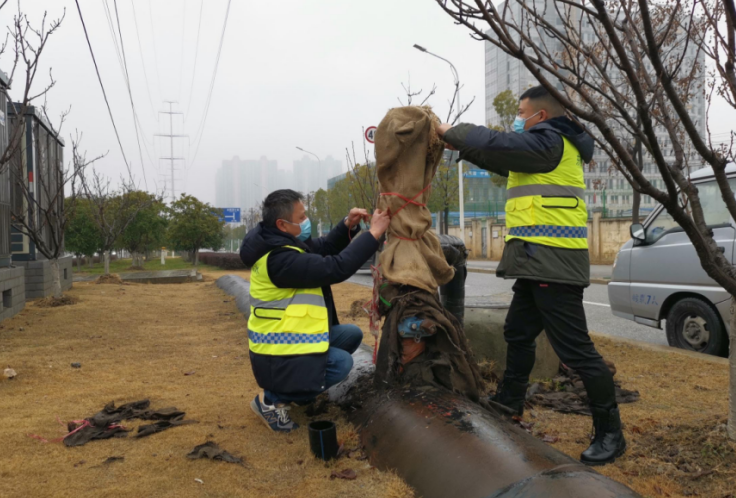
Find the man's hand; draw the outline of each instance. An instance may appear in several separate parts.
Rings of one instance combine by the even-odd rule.
[[[370,232],[376,240],[380,240],[381,236],[385,233],[389,226],[391,221],[387,211],[381,211],[380,209],[376,209],[371,219],[370,228]]]
[[[446,132],[452,128],[452,125],[447,123],[443,123],[436,127],[436,130],[439,136],[439,137],[443,139]]]
[[[436,127],[436,131],[440,139],[444,140],[445,133],[452,128],[452,124],[445,123]],[[449,150],[456,150],[453,146],[445,142],[445,148]]]
[[[347,219],[346,217],[345,223],[349,230],[350,230],[361,221],[368,222],[370,216],[366,209],[354,208],[349,212]]]

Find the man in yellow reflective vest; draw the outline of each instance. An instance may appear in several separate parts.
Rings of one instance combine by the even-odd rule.
[[[377,209],[371,218],[366,210],[355,208],[325,237],[311,239],[311,223],[306,213],[302,195],[292,190],[277,190],[267,196],[262,207],[262,221],[245,236],[240,251],[241,260],[251,269],[250,286],[250,314],[247,325],[251,365],[257,382],[263,390],[250,404],[254,413],[273,431],[288,432],[299,427],[288,415],[289,403],[306,404],[323,391],[346,378],[353,365],[352,354],[360,345],[363,335],[361,329],[351,324],[339,324],[330,286],[346,280],[356,273],[378,250],[379,242],[390,222],[388,214]],[[360,221],[370,221],[370,231],[358,237]]]
[[[504,334],[507,345],[507,365],[502,382],[492,400],[515,410],[520,416],[523,412],[528,382],[535,360],[535,338],[544,330],[561,361],[578,372],[586,388],[594,421],[595,437],[589,448],[582,452],[581,461],[590,465],[600,465],[612,462],[625,451],[626,445],[622,431],[612,375],[589,336],[583,304],[583,291],[589,284],[590,265],[587,241],[587,211],[584,199],[585,186],[583,165],[593,158],[594,141],[577,123],[565,116],[564,108],[541,86],[528,89],[521,97],[513,133],[495,131],[486,127],[467,124],[440,126],[438,132],[450,147],[460,151],[460,157],[484,169],[508,178],[506,212],[507,237],[503,255],[496,272],[498,277],[517,280],[513,286],[514,295],[505,323]]]

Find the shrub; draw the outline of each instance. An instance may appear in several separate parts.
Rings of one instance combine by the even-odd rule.
[[[226,270],[238,270],[247,269],[241,260],[239,254],[227,253],[201,252],[199,255],[199,261],[204,264],[214,266]]]

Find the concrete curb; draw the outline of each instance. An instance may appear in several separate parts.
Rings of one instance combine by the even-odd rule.
[[[468,272],[476,273],[489,274],[496,274],[496,269],[473,268],[468,265]],[[608,285],[611,279],[597,278],[591,278],[590,281],[591,284],[597,284]]]

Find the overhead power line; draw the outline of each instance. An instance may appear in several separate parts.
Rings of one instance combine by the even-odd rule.
[[[180,57],[180,71],[179,84],[178,95],[177,99],[181,99],[181,91],[183,75],[184,57],[184,50],[186,26],[186,0],[182,2],[183,7],[182,28],[181,56]]]
[[[195,149],[195,153],[190,164],[190,167],[196,159],[204,132],[214,86],[225,35],[229,12],[231,4],[231,0],[228,0],[226,11],[221,34],[218,50],[207,99],[202,120],[197,133],[199,136],[197,140],[197,144]]]
[[[113,0],[119,36],[120,36],[120,42],[125,72],[125,77],[132,111],[134,120],[134,124],[141,163],[141,168],[143,173],[146,189],[148,189],[144,161],[143,163],[142,148],[140,143],[139,128],[139,124],[131,89],[126,56],[124,48],[124,43],[117,5],[117,0]]]
[[[131,180],[132,180],[132,172],[126,157],[118,131],[111,109],[109,102],[100,74],[98,66],[91,44],[85,22],[82,15],[81,8],[79,4],[79,0],[75,0],[78,11],[85,35],[85,36],[90,52],[95,68],[98,79],[109,114],[110,119],[113,126],[122,155]]]
[[[185,119],[185,123],[188,116],[188,114],[191,109],[191,100],[192,98],[194,81],[196,76],[196,72],[198,55],[198,51],[200,36],[204,0],[200,0],[200,10],[196,43],[195,46],[195,56],[191,82],[190,87],[189,97],[186,110]]]
[[[142,47],[139,28],[137,22],[137,15],[135,9],[134,2],[135,1],[131,0],[131,5],[133,12],[136,35],[138,43],[144,75],[149,102],[154,117],[158,120],[158,116],[155,110],[153,105],[152,100],[150,89],[150,85],[147,77],[147,73],[145,61],[144,54]]]
[[[153,50],[156,70],[157,82],[159,94],[160,98],[163,98],[160,81],[159,66],[157,57],[157,53],[155,36],[155,32],[152,11],[152,6],[151,6],[153,2],[149,0],[148,2],[150,23],[151,29]]]

